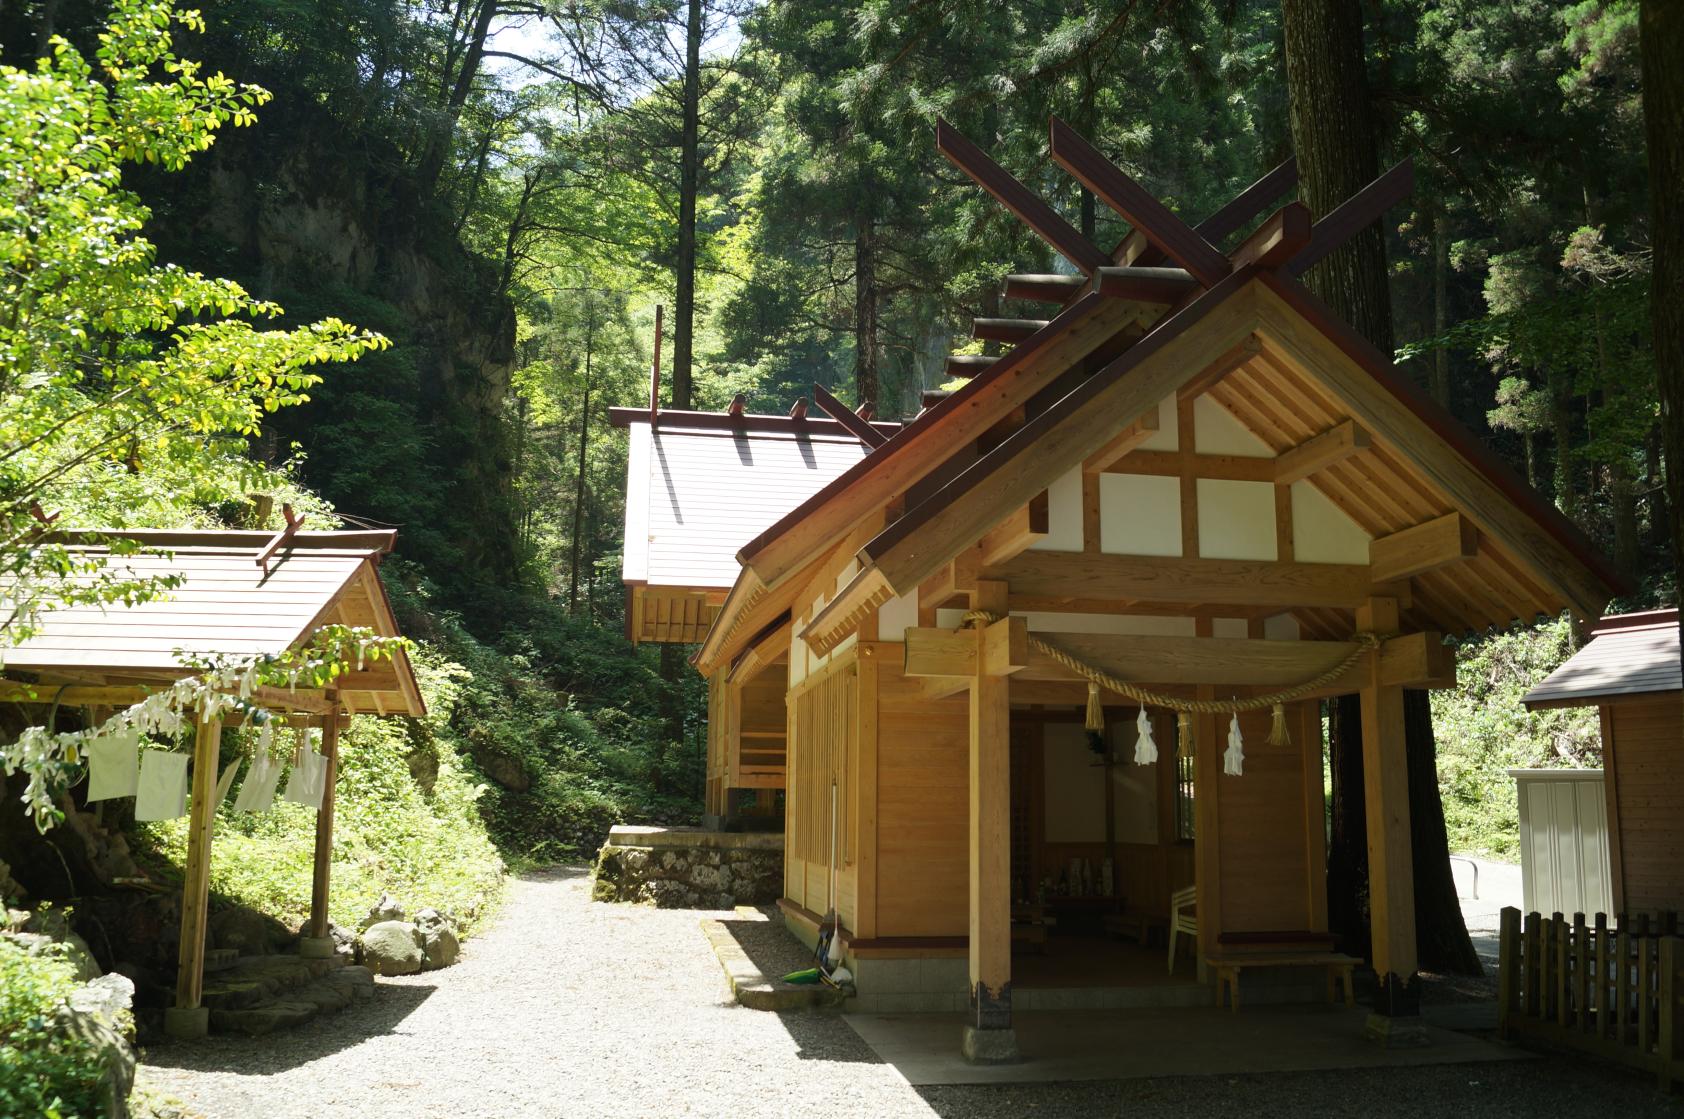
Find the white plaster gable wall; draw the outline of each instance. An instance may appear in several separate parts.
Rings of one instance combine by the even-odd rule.
[[[1180,482],[1178,478],[1147,475],[1106,473],[1099,475],[1100,505],[1100,551],[1104,553],[1158,556],[1178,556],[1182,555]]]
[[[879,640],[893,642],[903,641],[906,628],[916,626],[918,613],[916,591],[890,599],[879,608],[878,621]]]
[[[1291,494],[1294,537],[1294,557],[1298,562],[1368,564],[1370,536],[1310,481],[1298,481],[1291,486]]]
[[[1160,401],[1158,413],[1159,417],[1159,428],[1140,444],[1141,449],[1157,451],[1174,451],[1179,449],[1176,398],[1173,394]]]
[[[1197,480],[1197,495],[1200,557],[1215,559],[1272,561],[1278,558],[1273,483],[1201,478]]]
[[[1247,638],[1249,634],[1249,627],[1245,618],[1213,618],[1212,623],[1212,636],[1219,638]]]
[[[1059,477],[1048,489],[1048,534],[1029,546],[1033,549],[1051,551],[1081,551],[1083,547],[1082,526],[1082,476],[1079,468]]]
[[[1267,444],[1224,407],[1206,395],[1201,395],[1193,401],[1195,449],[1199,454],[1216,454],[1263,458],[1273,457],[1274,452]]]

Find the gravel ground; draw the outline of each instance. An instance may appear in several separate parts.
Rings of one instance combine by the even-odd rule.
[[[145,1055],[141,1082],[210,1119],[563,1117],[937,1116],[970,1119],[1032,1115],[1226,1116],[1400,1115],[1680,1114],[1642,1080],[1561,1060],[1344,1073],[912,1089],[835,1015],[751,1012],[731,1002],[721,969],[697,927],[700,916],[734,916],[591,903],[586,870],[566,869],[527,876],[513,885],[501,918],[483,935],[468,941],[461,963],[443,972],[380,981],[375,998],[296,1030],[256,1039],[214,1038],[194,1045],[153,1046]]]

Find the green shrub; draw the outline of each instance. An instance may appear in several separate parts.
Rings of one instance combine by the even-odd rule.
[[[1600,765],[1600,742],[1595,708],[1562,709],[1528,712],[1520,703],[1521,696],[1572,655],[1571,631],[1565,618],[1541,625],[1465,643],[1457,650],[1459,687],[1434,693],[1432,703],[1438,751],[1438,772],[1451,850],[1511,859],[1518,856],[1518,813],[1515,782],[1506,772],[1511,768],[1580,768]]]
[[[32,956],[14,942],[0,937],[0,1115],[11,1117],[49,1117],[55,1119],[101,1116],[105,1113],[103,1069],[100,1053],[69,1038],[52,1027],[53,1013],[77,985],[72,965],[56,955]]]

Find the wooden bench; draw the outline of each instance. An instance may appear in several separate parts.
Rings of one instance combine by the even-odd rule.
[[[1107,934],[1134,940],[1144,947],[1163,938],[1158,934],[1167,934],[1170,919],[1165,915],[1128,910],[1118,913],[1106,914],[1102,921]]]
[[[1290,952],[1270,953],[1258,952],[1205,958],[1207,966],[1213,970],[1217,978],[1217,1005],[1221,1007],[1225,989],[1231,1010],[1237,1012],[1240,1005],[1239,983],[1241,972],[1247,968],[1294,967],[1324,967],[1327,977],[1327,995],[1329,1003],[1336,1002],[1336,983],[1343,985],[1344,1001],[1347,1006],[1354,1006],[1353,968],[1363,962],[1355,957],[1333,952]]]

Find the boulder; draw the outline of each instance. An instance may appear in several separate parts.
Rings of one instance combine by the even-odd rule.
[[[452,965],[458,959],[460,952],[459,927],[455,919],[430,907],[416,913],[415,924],[422,938],[423,958],[422,970],[435,970]]]
[[[77,981],[85,982],[100,977],[101,971],[86,943],[66,926],[48,925],[54,932],[41,931],[43,926],[29,927],[36,922],[27,921],[23,923],[28,931],[16,931],[0,933],[6,939],[21,947],[28,955],[37,957],[50,956],[60,958],[71,964]]]
[[[128,977],[113,973],[93,979],[72,993],[54,1015],[54,1024],[63,1035],[74,1038],[100,1054],[105,1074],[106,1114],[109,1119],[124,1119],[128,1114],[128,1098],[134,1082],[136,1057],[132,1044],[133,1027],[131,1015],[134,987]]]
[[[207,929],[207,937],[210,947],[231,949],[239,956],[271,955],[283,951],[293,943],[294,935],[280,921],[257,911],[240,907],[230,907],[210,916]]]
[[[359,940],[362,964],[378,975],[403,975],[418,972],[423,964],[423,942],[420,932],[414,924],[404,921],[380,921],[365,929]]]
[[[389,894],[383,893],[379,901],[372,906],[360,926],[365,931],[374,925],[384,922],[401,922],[406,920],[407,912],[400,902]]]

